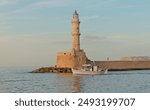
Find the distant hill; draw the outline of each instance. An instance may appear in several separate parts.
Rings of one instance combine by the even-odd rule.
[[[123,57],[119,60],[124,61],[150,61],[150,56],[133,56],[129,57]]]

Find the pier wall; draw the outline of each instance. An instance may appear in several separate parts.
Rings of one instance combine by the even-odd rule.
[[[102,68],[106,68],[110,70],[139,70],[150,69],[150,61],[95,61],[95,64]]]
[[[95,65],[99,66],[100,68],[107,69],[110,71],[122,71],[126,70],[124,71],[131,70],[150,70],[150,61],[95,61],[95,63],[94,61]],[[32,71],[32,73],[69,73],[73,72],[71,70],[71,68],[69,68],[61,67],[63,68],[55,67],[42,67],[44,68],[40,68]]]

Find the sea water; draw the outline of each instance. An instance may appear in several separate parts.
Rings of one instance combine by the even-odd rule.
[[[108,72],[107,74],[103,75],[73,75],[70,73],[29,73],[33,70],[37,68],[38,67],[0,67],[0,92],[3,93],[75,93],[73,92],[82,93],[149,93],[150,91],[150,72],[149,70],[135,71],[128,71]]]

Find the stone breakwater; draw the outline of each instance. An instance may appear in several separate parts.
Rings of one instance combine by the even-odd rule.
[[[32,71],[32,73],[72,73],[71,68],[63,68],[49,67],[43,67]]]
[[[119,71],[124,70],[122,71],[127,70],[150,70],[150,61],[95,61],[95,64],[102,68],[105,68],[109,70],[110,71]]]
[[[95,64],[96,65],[103,69],[108,69],[108,71],[121,71],[136,70],[150,70],[150,61],[96,61],[94,62]],[[32,71],[32,73],[72,73],[71,68],[65,68],[49,67],[43,67]]]

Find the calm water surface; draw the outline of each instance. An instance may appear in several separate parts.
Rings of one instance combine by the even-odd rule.
[[[46,73],[28,73],[32,70],[38,68],[36,67],[8,67],[0,67],[0,92],[13,93],[64,93],[72,92],[91,93],[105,93],[103,92],[110,93],[121,93],[128,92],[132,93],[136,92],[141,93],[146,92],[150,92],[150,71],[133,71],[113,72],[109,72],[105,75],[97,75],[93,76],[87,75],[76,76],[71,74],[66,74]]]

